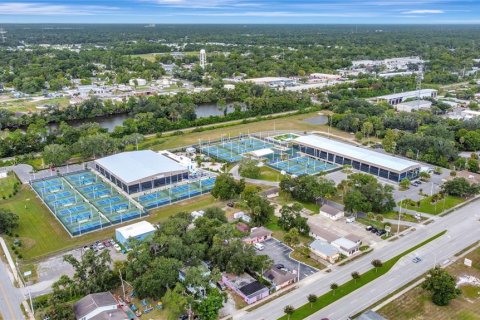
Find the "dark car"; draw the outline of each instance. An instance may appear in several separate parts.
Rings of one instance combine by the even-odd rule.
[[[386,231],[382,229],[383,230],[378,230],[376,234],[379,236],[384,236],[382,235],[386,234]]]
[[[276,263],[275,268],[279,269],[283,269],[286,267],[282,264],[277,264]]]
[[[415,257],[412,261],[415,263],[417,263],[421,261],[422,261],[422,259],[418,257]]]
[[[374,227],[373,226],[370,230],[371,233],[377,233],[378,231],[378,229]]]

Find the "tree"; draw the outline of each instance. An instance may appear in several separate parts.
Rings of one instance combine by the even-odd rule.
[[[206,209],[205,210],[204,217],[210,219],[216,219],[224,223],[228,222],[227,221],[227,219],[225,215],[225,211],[218,207],[210,207]]]
[[[308,300],[310,304],[311,309],[313,304],[314,303],[316,302],[318,298],[317,296],[313,294],[309,294],[307,297]]]
[[[211,192],[214,197],[223,200],[227,200],[232,199],[236,197],[241,193],[242,193],[245,187],[245,183],[244,180],[236,181],[235,180],[232,175],[227,173],[224,173],[217,176],[214,187]]]
[[[444,183],[441,187],[443,193],[453,196],[462,197],[469,197],[474,195],[478,193],[479,189],[479,185],[472,184],[466,179],[461,177],[457,177]]]
[[[376,259],[371,262],[371,263],[374,268],[375,268],[376,272],[379,270],[377,269],[383,266],[383,265],[382,261],[378,259]]]
[[[400,181],[399,186],[402,188],[400,189],[407,190],[409,188],[410,184],[410,180],[407,178],[405,178]]]
[[[201,320],[214,320],[218,319],[218,312],[223,306],[224,297],[221,295],[217,289],[211,289],[211,290],[206,298],[200,301],[196,308],[197,312]]]
[[[334,283],[333,282],[330,286],[330,289],[333,290],[333,294],[335,295],[335,292],[338,288],[338,284]]]
[[[269,222],[274,213],[274,207],[270,204],[269,200],[264,197],[259,195],[260,188],[255,186],[247,186],[242,193],[241,197],[244,201],[245,205],[249,208],[252,216],[252,223],[257,226],[264,225]]]
[[[294,246],[298,244],[299,244],[300,240],[299,239],[299,233],[297,229],[295,228],[291,228],[284,236],[284,241],[288,244]]]
[[[289,305],[288,305],[284,307],[284,313],[287,314],[288,318],[289,320],[291,316],[295,310],[293,306]]]
[[[467,167],[468,171],[475,173],[478,173],[480,169],[479,167],[479,163],[477,159],[469,158],[467,161]]]
[[[243,177],[254,179],[258,179],[259,178],[261,173],[261,169],[258,165],[258,161],[246,158],[245,158],[240,161],[238,170],[239,174]]]
[[[12,233],[14,229],[18,227],[19,223],[19,216],[15,214],[8,209],[2,208],[0,208],[0,234],[3,233],[9,234]]]
[[[448,305],[451,300],[460,295],[461,291],[460,289],[456,288],[456,283],[455,278],[450,275],[447,271],[438,267],[434,267],[436,268],[430,270],[428,276],[426,280],[422,286],[425,290],[429,291],[432,295],[432,302],[437,305],[442,306]]]
[[[390,153],[395,153],[396,149],[396,141],[397,137],[396,133],[392,130],[391,129],[387,129],[385,136],[382,142],[382,147],[383,145],[384,150]]]
[[[168,312],[168,320],[177,320],[179,316],[183,314],[187,308],[188,302],[187,298],[183,294],[184,290],[183,286],[178,282],[173,289],[168,288],[163,298],[163,302]]]
[[[426,181],[428,181],[431,177],[429,173],[425,171],[421,171],[423,172],[420,172],[419,177],[420,175],[421,180]]]
[[[307,175],[303,175],[295,178],[292,178],[289,176],[284,177],[280,183],[280,187],[282,191],[288,193],[295,199],[299,201],[310,202],[315,202],[319,198],[327,198],[332,196],[336,194],[336,190],[334,182],[323,177],[318,177]]]
[[[356,280],[360,278],[360,273],[355,271],[351,273],[351,277],[353,278],[355,283],[358,281]]]
[[[150,297],[156,299],[161,298],[165,293],[167,289],[175,286],[178,278],[178,273],[183,264],[178,260],[173,258],[157,257],[151,263],[150,271],[137,277],[132,284],[139,298]]]
[[[297,228],[300,234],[304,235],[308,235],[310,228],[307,223],[308,219],[301,216],[300,213],[303,207],[300,203],[295,203],[292,205],[284,205],[280,210],[281,217],[278,219],[278,223],[286,232],[293,228]]]
[[[63,164],[69,159],[71,155],[70,152],[66,146],[62,145],[55,144],[52,144],[45,146],[42,155],[44,162],[49,165],[53,167],[57,167]]]

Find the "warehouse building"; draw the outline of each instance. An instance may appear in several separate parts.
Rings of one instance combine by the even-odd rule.
[[[128,248],[128,242],[133,239],[136,239],[137,241],[141,241],[153,235],[156,229],[152,224],[146,221],[142,221],[126,226],[115,229],[115,237],[118,242],[124,246]]]
[[[409,99],[414,99],[437,98],[437,90],[433,89],[423,89],[421,90],[410,91],[380,96],[376,98],[377,103],[380,102],[386,102],[393,106],[404,102]]]
[[[95,160],[94,165],[95,169],[100,173],[119,187],[129,194],[140,192],[151,189],[178,182],[188,178],[188,168],[168,157],[150,150],[143,150],[141,151],[125,152]]]
[[[372,150],[329,139],[315,135],[309,135],[296,138],[293,142],[294,147],[301,152],[328,162],[343,165],[350,165],[355,169],[381,177],[395,182],[399,182],[405,178],[412,179],[417,178],[419,174],[421,165],[416,162],[382,153],[377,152]]]

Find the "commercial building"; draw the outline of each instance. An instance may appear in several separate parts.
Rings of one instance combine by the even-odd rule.
[[[117,241],[125,247],[128,247],[128,242],[132,239],[136,239],[137,241],[141,241],[153,235],[156,229],[152,224],[146,221],[141,221],[136,223],[116,229],[115,232],[115,237]]]
[[[410,101],[401,103],[396,105],[395,109],[400,112],[410,112],[418,110],[426,109],[430,109],[432,102],[427,100],[413,100],[415,101]]]
[[[293,146],[301,152],[320,159],[333,163],[341,165],[350,165],[355,169],[381,177],[395,182],[399,182],[405,178],[412,179],[417,178],[419,174],[421,165],[416,162],[382,153],[361,147],[314,135],[307,135],[294,139]]]
[[[345,238],[340,238],[330,243],[332,245],[338,249],[340,253],[348,257],[354,254],[359,251],[359,244]]]
[[[224,273],[222,276],[222,282],[228,287],[240,296],[247,304],[251,304],[269,296],[269,289],[251,276],[249,274],[245,273],[241,275],[230,274]]]
[[[128,316],[122,309],[118,308],[118,303],[110,292],[104,292],[98,293],[90,294],[81,299],[76,303],[74,305],[74,310],[75,316],[77,320],[127,320],[130,318]]]
[[[344,211],[340,209],[333,207],[327,204],[324,204],[320,209],[319,213],[324,216],[330,219],[335,221],[343,217],[344,217]]]
[[[277,291],[289,285],[294,283],[296,280],[297,276],[290,271],[279,269],[275,267],[272,267],[263,274],[264,278],[268,279],[272,285],[275,290]]]
[[[396,105],[402,103],[408,99],[412,99],[416,98],[420,99],[429,98],[437,98],[437,90],[433,89],[423,89],[421,90],[409,91],[398,93],[392,94],[376,97],[376,102],[386,102],[391,105]]]
[[[319,240],[317,239],[312,242],[309,246],[313,254],[318,257],[331,263],[335,263],[340,257],[340,254],[338,249],[334,246],[325,241]]]
[[[150,150],[144,150],[140,151],[135,151],[119,153],[114,155],[95,160],[94,165],[96,170],[126,192],[131,194],[151,189],[178,182],[188,178],[188,168],[173,160],[165,156]]]
[[[263,227],[259,227],[255,228],[252,228],[250,233],[251,234],[242,239],[245,243],[251,244],[260,243],[271,238],[273,233],[269,230]]]

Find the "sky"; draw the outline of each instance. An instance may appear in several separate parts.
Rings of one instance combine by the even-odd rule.
[[[28,0],[15,1],[11,0],[0,0],[0,23],[142,23],[223,24],[385,24],[480,24],[480,0],[283,0],[119,0],[42,0],[38,1]]]

